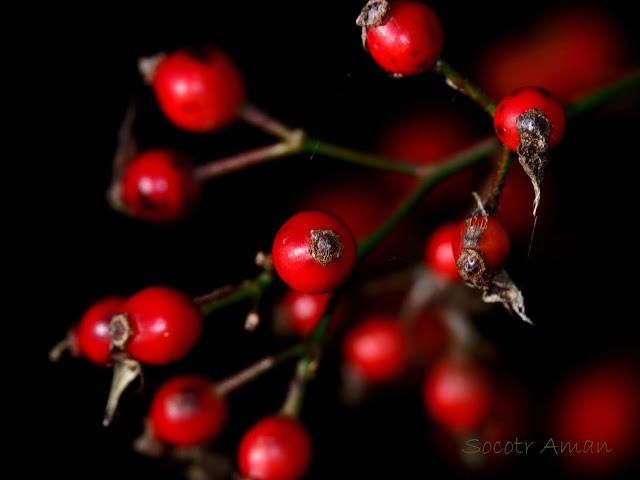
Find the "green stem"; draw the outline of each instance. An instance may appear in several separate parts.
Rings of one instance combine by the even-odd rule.
[[[223,380],[215,383],[215,390],[217,394],[222,396],[254,380],[264,373],[270,370],[276,366],[290,359],[301,355],[305,352],[307,348],[305,343],[301,342],[278,354],[265,357],[242,370],[237,372]]]
[[[360,151],[329,143],[316,138],[307,137],[304,142],[302,149],[307,152],[313,155],[317,154],[322,155],[352,163],[388,171],[415,176],[419,175],[420,169],[418,165],[412,163],[396,160],[392,158]]]
[[[503,145],[500,161],[492,189],[486,203],[486,209],[489,215],[493,215],[497,212],[500,198],[506,177],[509,171],[512,161],[512,150]]]
[[[288,391],[280,411],[284,414],[296,417],[299,415],[302,406],[307,383],[313,376],[319,363],[323,345],[331,318],[330,313],[326,313],[322,318],[309,338],[309,348],[306,354],[299,359],[297,363],[294,375],[290,383]],[[330,305],[329,311],[332,309]]]
[[[201,310],[205,316],[215,311],[237,302],[253,298],[256,294],[256,292],[264,290],[274,283],[275,279],[273,272],[269,271],[264,271],[253,279],[244,282],[238,285],[230,285],[219,288],[209,293],[195,298],[194,301],[200,306]]]
[[[495,113],[496,103],[482,91],[479,87],[474,84],[441,58],[436,63],[433,68],[437,72],[444,75],[447,85],[455,90],[460,92],[467,96],[481,107],[492,117]]]
[[[454,173],[484,158],[494,150],[499,144],[495,137],[490,137],[460,152],[444,161],[426,177],[418,183],[391,215],[371,234],[360,241],[358,245],[358,259],[361,259],[371,252],[390,231],[394,229],[397,225],[420,201],[435,185]]]
[[[585,96],[565,106],[566,117],[571,118],[594,109],[605,104],[609,101],[623,94],[636,89],[640,89],[640,69],[637,69],[632,72],[624,76],[618,80],[591,94]]]

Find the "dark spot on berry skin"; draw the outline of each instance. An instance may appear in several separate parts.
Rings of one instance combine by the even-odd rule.
[[[192,416],[200,411],[200,396],[198,391],[191,389],[181,391],[172,396],[168,400],[168,413],[172,418],[188,417]]]
[[[392,63],[395,63],[396,59],[393,57],[391,57],[390,60]]]
[[[418,51],[414,49],[411,53],[411,54],[413,57],[417,57],[419,52]]]
[[[154,201],[146,195],[140,193],[137,198],[138,202],[144,210],[150,211],[154,211],[159,209],[161,205]]]
[[[308,264],[312,266],[315,265],[316,261],[314,260],[310,260],[306,262],[308,263]]]

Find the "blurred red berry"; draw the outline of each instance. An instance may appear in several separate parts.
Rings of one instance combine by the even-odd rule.
[[[302,423],[295,418],[282,415],[271,415],[260,420],[256,423],[245,433],[240,442],[237,457],[240,473],[245,476],[255,480],[295,480],[303,477],[310,467],[312,456],[312,441],[308,432]]]
[[[158,389],[152,398],[149,415],[150,423],[153,435],[158,439],[171,444],[181,446],[191,446],[203,444],[211,441],[218,436],[226,423],[228,414],[226,403],[215,393],[213,384],[205,377],[193,375],[181,375],[165,381]]]
[[[423,386],[423,398],[428,413],[436,422],[447,428],[460,433],[468,432],[478,427],[485,418],[490,409],[493,396],[491,382],[487,372],[478,364],[471,361],[452,357],[443,357],[434,364],[427,373]]]
[[[135,216],[148,221],[163,223],[183,219],[195,204],[201,189],[200,184],[193,175],[193,163],[181,153],[167,149],[155,148],[143,152],[132,159],[127,166],[121,180],[122,201],[132,212]]]
[[[625,467],[635,458],[640,432],[640,371],[629,364],[615,361],[598,364],[572,371],[558,389],[553,399],[551,415],[551,427],[553,438],[559,453],[562,447],[560,442],[564,442],[565,448],[564,453],[557,456],[559,461],[568,468],[576,472],[591,475],[602,475],[611,474]],[[570,448],[574,449],[573,453],[568,453]],[[553,454],[555,450],[547,450]]]
[[[363,378],[368,381],[384,381],[392,379],[402,373],[408,363],[409,355],[409,345],[405,331],[395,317],[378,315],[368,318],[357,325],[347,334],[343,341],[343,353],[345,361]]]
[[[309,294],[290,289],[285,292],[278,304],[278,313],[282,318],[282,320],[300,336],[305,337],[312,333],[322,318],[332,297],[332,292],[316,294]]]
[[[554,5],[541,12],[535,21],[523,25],[519,32],[501,36],[491,43],[477,56],[473,72],[479,86],[493,98],[501,98],[523,85],[537,85],[551,92],[564,104],[574,100],[602,86],[630,67],[631,55],[630,43],[620,22],[605,5],[574,3],[570,7]]]
[[[427,265],[434,274],[439,277],[451,282],[461,282],[462,278],[459,273],[454,254],[453,243],[454,238],[458,232],[459,226],[457,223],[449,222],[439,226],[431,232],[427,239],[425,246],[425,260]]]

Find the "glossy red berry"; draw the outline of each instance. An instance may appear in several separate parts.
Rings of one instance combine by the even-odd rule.
[[[301,337],[306,337],[312,333],[322,318],[328,306],[332,296],[332,292],[316,294],[309,294],[290,289],[283,296],[279,304],[279,313],[287,324]]]
[[[302,292],[315,294],[331,291],[343,283],[350,274],[355,264],[357,256],[357,245],[354,235],[346,224],[333,214],[322,211],[305,211],[292,216],[280,227],[273,242],[272,253],[274,267],[280,278],[292,288]]]
[[[498,103],[494,116],[494,127],[497,135],[502,142],[512,150],[517,150],[520,143],[520,135],[517,128],[517,119],[526,112],[535,109],[543,113],[551,124],[551,129],[547,141],[550,149],[557,146],[564,134],[566,120],[564,108],[557,98],[548,91],[538,87],[522,87],[506,96]]]
[[[432,231],[427,239],[425,247],[425,260],[427,265],[435,275],[452,282],[461,282],[462,278],[459,273],[453,248],[453,239],[458,233],[459,226],[457,223],[449,222],[441,225]]]
[[[161,109],[169,120],[178,127],[193,132],[208,132],[225,126],[236,119],[245,101],[245,85],[242,75],[233,61],[225,52],[215,46],[201,46],[181,49],[162,56],[151,73],[151,83],[158,102]]]
[[[228,413],[225,401],[217,395],[210,380],[205,377],[193,375],[183,375],[170,379],[162,384],[155,393],[152,399],[149,414],[150,425],[155,438],[171,444],[185,447],[203,444],[211,441],[219,435],[227,420]]]
[[[244,435],[240,441],[237,458],[240,472],[243,476],[258,480],[293,480],[301,478],[309,469],[312,458],[312,440],[307,430],[300,421],[292,417],[281,415],[271,415],[260,420],[251,427]]]
[[[479,284],[484,282],[488,276],[504,264],[509,254],[511,241],[508,233],[498,219],[493,216],[474,215],[466,219],[459,224],[457,232],[452,241],[453,253],[461,276],[466,280]]]
[[[111,320],[110,329],[112,342],[116,347],[126,350],[134,359],[151,364],[166,364],[182,359],[194,346],[200,337],[203,327],[202,313],[189,296],[174,288],[163,286],[152,286],[141,290],[127,299],[122,308],[122,315],[117,315]]]
[[[423,386],[423,399],[428,413],[437,422],[447,428],[459,432],[469,432],[478,426],[484,419],[490,408],[492,399],[492,388],[488,374],[478,365],[470,361],[451,357],[444,357],[434,364],[427,373]]]
[[[383,68],[389,72],[399,75],[411,75],[420,73],[432,68],[440,56],[444,41],[444,32],[439,18],[429,6],[419,1],[408,0],[404,1],[371,1],[367,3],[356,23],[365,29],[363,36],[366,47],[375,61]]]
[[[343,355],[348,365],[352,368],[364,379],[370,381],[384,381],[392,379],[402,373],[408,363],[409,357],[409,344],[405,331],[394,317],[378,315],[369,318],[354,327],[345,337],[343,343]]]
[[[112,361],[110,350],[111,338],[109,332],[109,323],[113,316],[122,312],[122,308],[125,302],[125,298],[118,296],[109,296],[94,303],[85,311],[79,322],[74,328],[72,332],[72,351],[87,358],[96,364],[105,366],[110,364]]]
[[[143,152],[133,158],[127,166],[121,180],[122,201],[136,217],[153,222],[170,222],[182,219],[195,204],[201,189],[200,184],[193,175],[193,165],[191,161],[179,152],[160,148],[155,148]]]

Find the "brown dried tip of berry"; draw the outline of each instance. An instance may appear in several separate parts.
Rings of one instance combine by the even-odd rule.
[[[491,284],[492,272],[487,269],[485,262],[484,254],[479,250],[463,248],[459,256],[456,261],[457,266],[460,274],[465,281],[477,287],[487,287]]]
[[[342,257],[343,249],[343,245],[339,235],[332,230],[319,229],[321,230],[311,230],[311,238],[309,244],[310,253],[314,259],[324,266]]]
[[[539,205],[541,192],[540,185],[543,179],[545,169],[549,161],[548,154],[548,139],[553,126],[542,110],[538,109],[530,109],[518,116],[516,120],[516,128],[520,138],[520,143],[517,150],[519,162],[531,180],[534,190],[535,195],[533,211],[535,217]]]
[[[361,27],[362,29],[361,35],[363,48],[367,51],[366,40],[366,29],[369,28],[378,26],[383,23],[390,11],[390,3],[386,0],[369,0],[360,13],[356,20],[356,25]]]
[[[111,346],[119,349],[123,349],[133,333],[126,314],[118,314],[112,318],[109,324],[109,332],[111,339]]]

